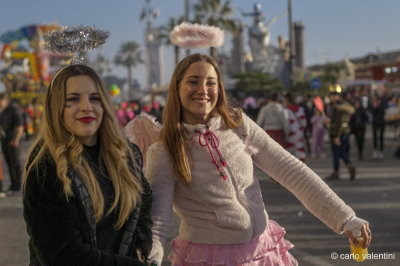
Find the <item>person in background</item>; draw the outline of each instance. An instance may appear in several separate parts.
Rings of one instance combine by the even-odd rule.
[[[2,132],[1,141],[1,149],[8,168],[11,184],[11,186],[7,189],[6,194],[11,195],[16,195],[20,194],[22,169],[20,159],[20,143],[24,133],[23,117],[20,107],[10,101],[9,97],[5,89],[0,92],[0,128]],[[4,188],[2,188],[2,183],[0,180],[0,192],[2,192]],[[0,82],[0,86],[4,86]]]
[[[316,158],[316,157],[320,156],[321,158],[325,158],[326,156],[324,152],[324,146],[325,128],[326,120],[322,113],[316,108],[315,107],[313,116],[311,117],[312,131],[312,157]]]
[[[357,97],[354,101],[355,112],[351,115],[350,122],[351,131],[354,136],[356,141],[358,154],[358,159],[362,161],[364,157],[363,153],[364,149],[364,144],[366,128],[366,124],[368,123],[368,115],[366,110],[362,105],[361,99]]]
[[[172,242],[172,249],[169,258],[173,265],[298,265],[297,261],[288,251],[294,246],[284,238],[285,230],[277,223],[269,218],[265,208],[259,183],[254,174],[253,163],[298,197],[302,204],[329,227],[339,234],[344,233],[356,244],[355,236],[363,236],[363,248],[369,245],[371,238],[368,222],[357,217],[352,209],[339,198],[316,173],[284,149],[250,118],[240,110],[229,105],[216,61],[210,55],[194,54],[186,57],[178,64],[171,78],[166,106],[163,115],[163,124],[159,138],[147,149],[145,171],[153,192],[153,245],[149,258],[153,265],[161,265],[173,210],[180,219],[179,234]]]
[[[305,142],[304,135],[306,128],[307,123],[304,108],[296,104],[294,101],[293,95],[291,93],[287,93],[284,98],[284,104],[287,109],[288,113],[289,132],[286,143],[286,149],[297,158],[302,162],[306,162]]]
[[[378,94],[374,94],[371,99],[370,105],[368,109],[372,116],[372,120],[371,125],[372,125],[373,141],[374,151],[372,155],[373,159],[383,159],[384,155],[383,153],[384,147],[385,120],[384,118],[385,114],[385,109],[387,108],[387,104]]]
[[[333,161],[333,172],[325,179],[330,180],[340,180],[339,174],[340,158],[344,162],[349,172],[350,180],[354,180],[356,177],[356,169],[350,160],[349,155],[349,139],[351,131],[349,123],[351,115],[354,113],[355,109],[351,104],[344,100],[341,91],[337,91],[335,87],[329,94],[331,107],[330,105],[329,129],[329,133],[331,142],[331,146]]]
[[[142,173],[142,159],[139,149],[134,145],[129,145],[122,132],[101,80],[95,71],[86,65],[75,64],[64,67],[55,74],[46,93],[42,128],[28,155],[23,180],[23,212],[29,237],[30,265],[145,265],[152,244],[151,225],[151,192],[148,184]]]
[[[311,117],[313,116],[315,107],[313,103],[313,97],[309,94],[307,94],[304,100],[300,101],[299,105],[304,108],[305,113],[306,117],[306,127],[304,133],[305,142],[306,146],[306,152],[310,154],[312,153],[312,149],[311,147],[310,140],[312,137],[312,128]]]
[[[259,113],[259,108],[256,100],[254,96],[249,96],[244,99],[244,100],[242,108],[249,117],[255,121],[257,119],[258,111]]]
[[[278,92],[272,92],[268,99],[267,104],[260,109],[256,122],[259,126],[265,130],[269,136],[277,142],[283,147],[286,147],[286,143],[289,132],[289,124],[288,113],[285,109],[282,104],[278,102]]]

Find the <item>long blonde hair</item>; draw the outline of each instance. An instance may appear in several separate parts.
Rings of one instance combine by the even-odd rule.
[[[187,183],[191,183],[191,173],[186,143],[185,141],[187,133],[182,123],[182,107],[179,96],[179,90],[180,84],[187,70],[192,63],[199,62],[205,62],[211,64],[214,68],[217,74],[218,80],[218,99],[212,114],[220,114],[228,128],[234,128],[240,125],[242,121],[241,111],[228,105],[228,102],[224,87],[221,78],[221,73],[215,60],[209,56],[201,54],[194,54],[186,57],[177,65],[173,74],[170,82],[166,106],[163,112],[163,126],[161,132],[161,139],[170,156],[170,159],[177,176]]]
[[[116,120],[113,108],[100,78],[93,69],[85,65],[71,65],[61,69],[54,77],[46,93],[44,108],[44,114],[41,126],[41,130],[29,153],[23,176],[23,188],[25,188],[27,178],[43,157],[49,154],[56,164],[57,175],[63,186],[64,195],[68,198],[73,195],[71,180],[67,175],[67,171],[70,166],[79,173],[83,183],[87,189],[93,204],[95,216],[97,223],[104,214],[104,199],[98,182],[92,170],[83,155],[83,146],[76,136],[68,130],[62,118],[66,93],[66,82],[71,77],[82,75],[91,77],[97,86],[104,112],[102,123],[98,131],[98,135],[100,142],[100,157],[104,163],[114,188],[115,196],[113,203],[107,214],[111,213],[116,208],[119,212],[116,228],[121,228],[131,212],[140,201],[142,190],[140,181],[132,173],[128,164],[128,158],[134,159],[132,152]]]

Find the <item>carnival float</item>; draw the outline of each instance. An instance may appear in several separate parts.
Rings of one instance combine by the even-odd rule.
[[[43,38],[44,34],[59,28],[60,26],[53,24],[45,24],[41,25],[28,25],[14,30],[10,30],[4,33],[0,33],[0,81],[4,83],[6,87],[11,99],[19,104],[24,109],[25,130],[26,136],[32,136],[36,131],[41,118],[41,113],[43,109],[42,103],[42,99],[44,92],[50,81],[52,73],[61,65],[65,64],[69,59],[68,54],[50,52],[44,48],[44,42]]]

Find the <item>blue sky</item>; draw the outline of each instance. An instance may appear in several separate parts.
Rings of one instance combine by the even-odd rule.
[[[305,26],[305,64],[309,65],[342,59],[347,56],[351,58],[379,51],[383,52],[396,50],[400,50],[400,0],[292,0],[293,10],[293,22],[302,21]],[[145,23],[139,21],[139,16],[146,0],[15,0],[0,0],[0,34],[10,30],[15,30],[26,25],[35,24],[56,23],[60,25],[92,25],[110,32],[110,36],[106,43],[100,50],[109,60],[113,60],[122,42],[134,40],[138,42],[144,50],[144,31]],[[232,0],[232,5],[235,9],[234,17],[243,19],[250,26],[252,22],[250,17],[243,18],[240,14],[240,10],[251,12],[255,3],[260,3],[266,18],[266,23],[272,17],[283,13],[287,7],[287,0]],[[160,8],[160,16],[152,22],[157,26],[167,23],[168,17],[177,17],[184,13],[184,0],[151,0],[151,6]],[[283,17],[270,27],[272,45],[277,45],[277,38],[280,34],[287,39],[288,33],[287,17]],[[164,71],[163,84],[168,82],[174,67],[172,49],[164,46]],[[144,86],[146,74],[143,65],[135,69],[133,75]],[[125,68],[114,67],[113,73],[119,76],[126,76]],[[231,44],[227,43],[221,49],[229,52]],[[197,0],[190,0],[191,5]]]

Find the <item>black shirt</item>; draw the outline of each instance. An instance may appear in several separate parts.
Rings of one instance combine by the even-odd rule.
[[[87,160],[93,171],[99,183],[104,199],[104,215],[99,221],[96,225],[97,248],[108,252],[117,253],[119,245],[123,230],[121,229],[118,230],[114,228],[118,218],[118,208],[114,209],[109,215],[106,215],[111,206],[115,196],[114,191],[113,185],[111,181],[107,170],[104,164],[100,158],[100,146],[98,141],[96,145],[92,146],[84,146],[84,156]]]
[[[11,141],[14,136],[16,127],[24,125],[23,124],[23,118],[21,112],[19,108],[13,104],[9,103],[7,107],[0,114],[0,125],[5,134],[5,137],[0,140],[4,143],[7,143]]]

